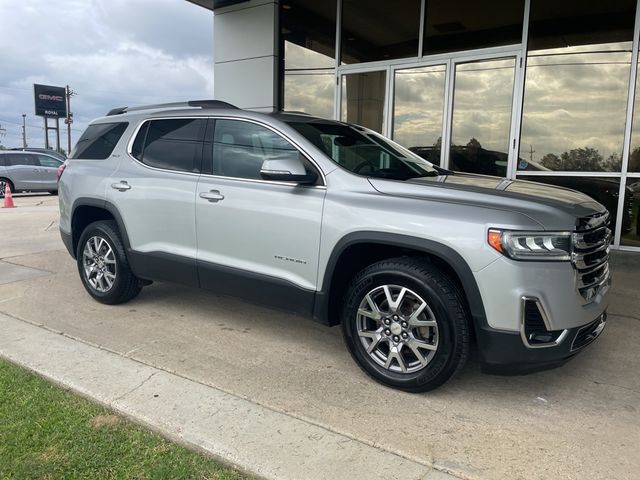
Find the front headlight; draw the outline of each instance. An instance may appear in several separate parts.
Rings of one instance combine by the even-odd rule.
[[[571,242],[572,236],[571,232],[531,232],[491,229],[489,229],[487,238],[489,245],[499,252],[508,257],[515,260],[542,261],[569,261],[571,258]]]

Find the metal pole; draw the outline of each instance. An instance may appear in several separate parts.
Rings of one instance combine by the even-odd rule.
[[[26,148],[27,146],[26,135],[26,114],[22,114],[23,123],[22,124],[22,134],[23,148]]]
[[[66,85],[66,106],[67,114],[65,123],[67,124],[67,155],[69,155],[71,150],[71,117],[70,100],[72,93],[70,89],[69,85]]]
[[[56,132],[56,151],[59,152],[60,152],[60,135],[59,118],[57,117],[55,118],[56,126],[55,128]]]
[[[48,129],[49,129],[48,124],[47,117],[43,117],[45,128],[45,148],[48,149],[50,148],[49,142]]]

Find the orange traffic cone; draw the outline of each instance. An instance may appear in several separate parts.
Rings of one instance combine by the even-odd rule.
[[[9,183],[5,183],[4,200],[3,208],[15,208],[12,196],[12,194]]]

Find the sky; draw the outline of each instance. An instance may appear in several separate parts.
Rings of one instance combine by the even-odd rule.
[[[8,148],[22,146],[21,128],[22,114],[26,113],[28,146],[44,147],[43,119],[34,115],[33,83],[59,86],[68,85],[78,94],[71,99],[74,118],[72,129],[72,146],[91,119],[102,116],[114,107],[197,99],[213,98],[213,12],[183,0],[30,0],[0,0],[0,125],[7,132],[0,132],[0,144]],[[61,121],[61,146],[67,150],[66,125]],[[55,142],[54,133],[50,131],[50,142]]]

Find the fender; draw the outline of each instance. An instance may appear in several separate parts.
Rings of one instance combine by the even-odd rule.
[[[321,291],[317,292],[314,307],[314,319],[322,323],[333,325],[338,323],[329,318],[329,297],[333,275],[339,258],[348,247],[361,243],[373,243],[412,249],[437,257],[448,264],[452,268],[459,278],[467,300],[472,318],[476,327],[480,328],[488,326],[486,315],[481,295],[476,281],[470,267],[460,254],[450,247],[431,240],[399,234],[371,231],[361,231],[347,234],[336,244],[330,256],[324,276]]]
[[[73,227],[73,219],[78,207],[87,206],[100,208],[109,212],[114,218],[117,224],[126,249],[128,252],[131,250],[129,238],[120,213],[116,206],[106,200],[102,199],[87,197],[79,197],[73,203],[71,211],[71,219],[72,237],[74,236]],[[73,255],[75,259],[75,249],[78,248],[74,239],[73,246]]]

